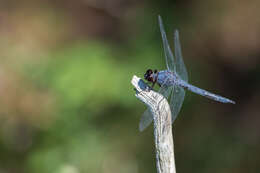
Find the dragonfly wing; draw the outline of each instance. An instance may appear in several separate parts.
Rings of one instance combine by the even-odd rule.
[[[153,118],[152,114],[148,108],[147,108],[145,112],[143,114],[140,121],[139,126],[139,131],[141,131],[141,132],[149,126],[153,120]]]
[[[185,95],[185,91],[182,87],[175,85],[171,96],[170,105],[172,116],[172,123],[174,122],[177,117],[177,116],[179,113],[183,103]]]
[[[166,62],[167,69],[173,72],[175,72],[175,66],[174,57],[169,45],[166,34],[163,24],[162,20],[160,16],[158,16],[158,18],[160,29],[161,34],[162,38],[164,51]]]
[[[142,131],[148,127],[151,123],[153,120],[153,116],[151,112],[150,113],[150,109],[146,109],[146,110],[143,114],[140,121],[139,126],[139,130]],[[170,94],[173,89],[173,87],[165,87],[167,86],[163,87],[163,85],[159,90],[158,92],[162,94],[166,99],[168,98]]]
[[[184,81],[188,81],[188,76],[187,71],[182,57],[181,44],[180,46],[179,34],[178,30],[175,30],[174,37],[174,43],[175,51],[176,65],[175,63],[176,72]]]

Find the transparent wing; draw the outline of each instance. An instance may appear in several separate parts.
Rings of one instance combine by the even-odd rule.
[[[142,131],[148,127],[151,123],[153,120],[153,116],[149,109],[146,109],[146,110],[143,114],[140,121],[139,126],[139,130]],[[170,94],[173,89],[173,87],[161,87],[158,92],[162,94],[166,99],[168,98]]]
[[[152,114],[148,108],[147,108],[143,114],[140,120],[139,127],[139,131],[141,132],[149,126],[153,120],[153,118]]]
[[[176,72],[184,81],[188,81],[188,76],[187,71],[182,57],[181,44],[180,46],[179,34],[178,30],[175,30],[174,36],[174,40],[175,54],[176,62],[175,66]]]
[[[175,72],[175,66],[174,57],[169,45],[166,34],[164,28],[162,20],[160,16],[158,16],[158,18],[160,29],[161,34],[162,38],[164,51],[166,62],[167,69],[173,72]]]
[[[172,123],[174,122],[177,117],[177,116],[179,113],[183,103],[185,95],[185,91],[182,87],[175,85],[174,84],[174,88],[171,96],[170,105],[172,116]]]

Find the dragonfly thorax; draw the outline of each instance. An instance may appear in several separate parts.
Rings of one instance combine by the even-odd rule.
[[[163,71],[158,72],[157,83],[160,85],[164,85],[168,86],[176,84],[178,81],[178,76],[176,75],[172,72],[167,70],[163,70]]]

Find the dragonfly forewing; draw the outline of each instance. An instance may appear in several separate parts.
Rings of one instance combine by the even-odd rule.
[[[175,72],[175,66],[174,57],[168,42],[165,30],[163,24],[162,20],[160,16],[158,16],[159,25],[162,38],[164,51],[166,62],[167,69],[170,71]]]

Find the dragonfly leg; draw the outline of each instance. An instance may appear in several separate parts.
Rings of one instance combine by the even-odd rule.
[[[156,82],[157,84],[158,74],[158,70],[156,68],[154,71],[155,76],[156,75],[153,82],[152,87],[153,88],[155,84]],[[158,84],[159,86],[161,85],[159,84]]]
[[[154,86],[156,82],[153,82],[151,88],[154,88]]]

